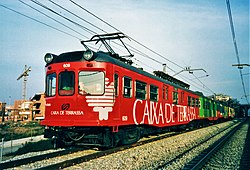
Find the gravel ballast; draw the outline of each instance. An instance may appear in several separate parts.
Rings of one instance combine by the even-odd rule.
[[[219,129],[235,124],[231,121],[200,129],[182,134],[165,139],[140,146],[135,148],[129,149],[113,154],[109,155],[93,160],[86,162],[67,168],[66,169],[115,169],[154,169],[176,157],[178,155],[189,148],[190,148],[200,141],[212,135]],[[176,169],[176,167],[168,167],[168,169]]]

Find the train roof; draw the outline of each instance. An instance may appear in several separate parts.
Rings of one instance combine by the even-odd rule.
[[[148,77],[168,84],[177,88],[179,88],[190,92],[196,95],[199,95],[200,97],[200,93],[189,90],[189,85],[177,79],[172,77],[172,80],[174,79],[175,80],[174,82],[172,81],[168,78],[169,79],[164,79],[155,75],[149,73],[139,68],[137,68],[124,61],[123,62],[120,56],[114,55],[110,54],[112,53],[99,51],[98,52],[94,52],[94,56],[92,61],[102,62],[106,62],[114,64],[127,69],[143,75]],[[51,63],[49,64],[55,63],[68,62],[72,62],[87,61],[83,56],[83,55],[85,51],[72,51],[74,52],[69,52],[63,53],[57,56],[58,55],[54,55],[54,57]],[[182,82],[185,85],[181,85]],[[169,74],[168,77],[171,77]]]

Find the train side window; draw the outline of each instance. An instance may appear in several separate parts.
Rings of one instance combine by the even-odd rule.
[[[153,101],[158,101],[158,87],[153,85],[150,85],[150,100]]]
[[[46,96],[49,97],[54,96],[56,93],[56,73],[51,73],[53,74],[48,74],[46,77],[46,87],[45,92],[46,90]]]
[[[75,78],[74,72],[70,71],[64,71],[59,74],[59,95],[65,96],[72,95],[74,94]]]
[[[118,92],[119,86],[118,88],[119,82],[119,78],[118,74],[114,74],[114,84],[115,96],[118,96]]]
[[[129,77],[124,77],[123,80],[123,95],[124,97],[131,98],[132,96],[132,79]]]
[[[188,96],[188,106],[191,106],[191,98],[192,97]]]
[[[173,104],[176,104],[177,106],[178,102],[178,88],[174,88],[173,95]]]
[[[208,102],[207,106],[208,104],[208,108],[210,111],[211,107],[211,102],[209,100]]]
[[[195,105],[195,99],[193,98],[191,98],[191,106],[194,107]]]
[[[168,86],[165,86],[164,84],[163,89],[163,99],[168,100],[169,96],[168,94],[169,92]]]
[[[146,83],[140,81],[136,81],[136,98],[139,99],[146,99]]]
[[[181,92],[180,101],[182,103],[184,103],[184,91]]]
[[[200,100],[196,98],[196,106],[197,108],[200,107]]]

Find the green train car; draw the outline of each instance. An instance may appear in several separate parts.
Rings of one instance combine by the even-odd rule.
[[[225,119],[229,118],[230,119],[234,117],[235,115],[235,110],[229,106],[228,107],[228,103],[226,102],[217,101],[202,95],[200,95],[199,100],[199,115],[200,119],[216,120]]]

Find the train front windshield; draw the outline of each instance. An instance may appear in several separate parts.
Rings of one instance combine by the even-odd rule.
[[[104,72],[98,71],[80,71],[78,76],[78,82],[76,83],[75,73],[71,71],[64,71],[58,74],[58,84],[57,81],[56,83],[57,79],[56,73],[50,74],[47,75],[46,80],[46,93],[47,97],[51,97],[56,95],[57,83],[58,85],[58,94],[61,96],[65,96],[74,95],[76,90],[75,89],[75,82],[78,86],[78,93],[81,95],[102,95],[104,94],[105,84],[105,76]]]
[[[79,73],[79,85],[78,83],[79,90],[79,94],[84,95],[100,95],[104,94],[104,85],[105,79],[104,72],[98,71],[82,71],[80,72]]]
[[[56,93],[56,73],[51,73],[53,74],[48,74],[46,78],[46,96],[49,97],[54,96]]]
[[[66,71],[59,73],[59,95],[73,95],[75,90],[74,88],[75,86],[75,77],[74,72],[70,71]]]

